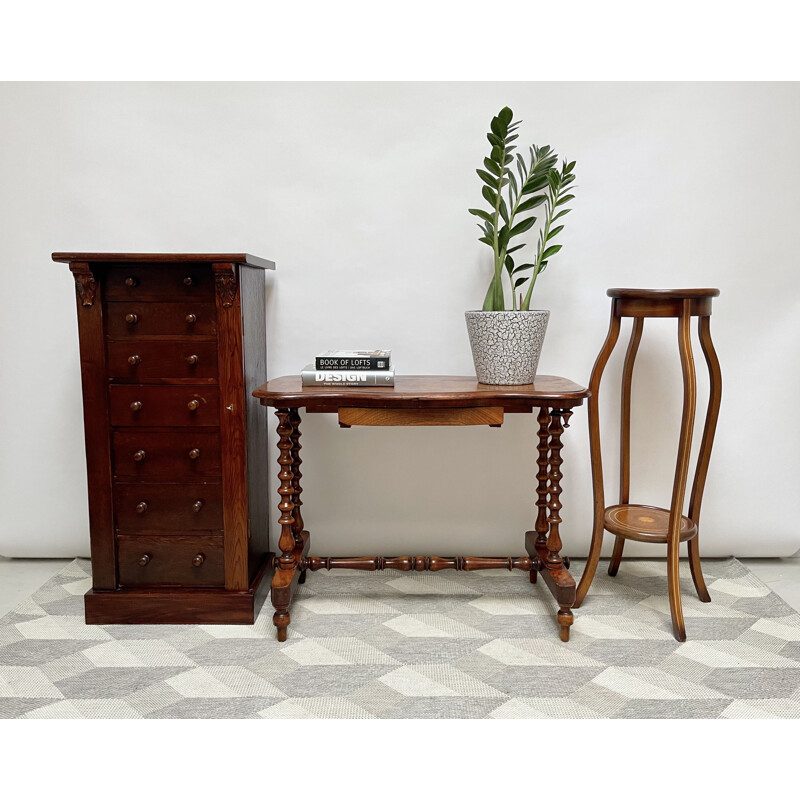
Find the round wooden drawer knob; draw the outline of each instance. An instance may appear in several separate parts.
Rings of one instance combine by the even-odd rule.
[[[184,286],[185,284],[188,288],[194,284],[193,278],[189,276],[188,276],[183,279]]]
[[[197,554],[192,560],[192,565],[195,567],[201,567],[205,560],[205,556],[202,554]]]
[[[194,323],[197,321],[197,317],[195,314],[191,313],[186,315],[186,322],[190,324]]]
[[[136,354],[128,357],[127,361],[129,365],[134,366],[139,364],[141,360],[140,356]]]
[[[139,279],[133,276],[127,276],[124,281],[125,286],[130,287],[135,287],[139,285]]]
[[[204,504],[202,500],[198,500],[194,502],[192,506],[192,510],[196,513],[200,511],[203,508]]]
[[[146,452],[143,450],[137,450],[133,455],[133,460],[137,462],[145,461],[146,456]]]
[[[193,399],[187,403],[187,407],[189,411],[195,411],[199,408],[200,404],[199,400]]]
[[[135,401],[131,402],[130,407],[131,411],[136,412],[140,411],[142,409],[142,405],[141,401],[136,400],[138,401]]]
[[[151,556],[148,554],[143,554],[138,560],[138,564],[143,567],[147,566],[151,560]]]
[[[199,458],[200,456],[200,450],[197,448],[192,448],[188,453],[189,458],[195,460]]]
[[[199,358],[197,355],[193,354],[194,355],[189,355],[186,359],[187,364],[192,365],[192,366],[197,364],[199,360]]]
[[[138,514],[142,514],[146,512],[148,508],[148,504],[146,501],[142,501],[137,504],[135,509]]]
[[[137,314],[133,313],[128,313],[125,317],[125,321],[129,324],[137,324],[139,319]]]

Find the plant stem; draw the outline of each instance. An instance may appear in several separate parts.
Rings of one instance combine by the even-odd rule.
[[[530,281],[530,284],[520,310],[529,310],[532,293],[535,285],[536,279],[541,270],[542,257],[545,250],[550,227],[558,196],[559,190],[554,191],[550,188],[547,206],[546,220],[536,261]]]

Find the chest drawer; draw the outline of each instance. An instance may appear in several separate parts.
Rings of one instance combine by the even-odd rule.
[[[106,307],[107,319],[107,334],[112,339],[129,339],[140,337],[168,335],[186,337],[195,335],[216,336],[216,309],[213,303],[194,301],[179,302],[108,302]]]
[[[215,431],[153,432],[128,430],[114,432],[112,438],[112,453],[115,476],[147,478],[166,478],[175,481],[206,477],[219,477],[221,473],[221,453],[219,433]]]
[[[120,586],[167,585],[202,586],[224,586],[224,566],[223,537],[218,535],[172,536],[135,536],[117,535],[117,555]]]
[[[114,504],[117,528],[124,533],[139,531],[170,531],[177,533],[193,530],[215,530],[223,528],[222,488],[220,483],[167,484],[163,483],[116,483],[114,487]]]
[[[139,426],[157,427],[190,426],[219,426],[219,389],[215,386],[163,386],[113,385],[109,387],[110,397],[110,414],[111,424],[116,427]]]
[[[120,301],[174,301],[202,299],[208,301],[213,301],[214,285],[213,271],[207,266],[199,266],[191,265],[169,267],[162,265],[155,266],[135,265],[120,267],[110,267],[106,274],[104,293],[107,300]]]
[[[217,356],[217,347],[215,342],[192,341],[192,339],[162,342],[133,340],[129,341],[108,341],[108,373],[111,378],[119,380],[144,381],[155,379],[193,379],[207,381],[216,380],[218,375]]]

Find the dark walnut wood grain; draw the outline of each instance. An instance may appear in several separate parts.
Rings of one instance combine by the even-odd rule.
[[[152,534],[136,536],[118,535],[119,581],[121,587],[161,585],[182,586],[224,586],[223,535],[171,535]]]
[[[263,414],[254,420],[252,389],[266,379],[264,272],[275,264],[246,254],[177,254],[55,253],[54,260],[68,262],[75,278],[83,374],[87,458],[89,466],[90,526],[94,582],[85,602],[87,623],[252,623],[272,572],[273,555],[268,552],[268,523],[265,490],[248,482],[248,472],[266,474]]]
[[[474,408],[442,408],[407,410],[401,409],[351,408],[340,408],[338,415],[340,425],[344,427],[361,426],[441,426],[464,425],[487,425],[499,427],[503,422],[504,416],[503,407],[490,407]]]
[[[565,408],[580,405],[587,395],[584,388],[564,378],[540,375],[534,384],[518,386],[494,386],[478,383],[476,377],[452,376],[397,376],[395,387],[302,387],[300,376],[286,376],[269,381],[254,392],[264,406],[305,407],[309,412],[338,410],[346,407],[415,409],[422,408],[475,408],[485,406],[501,407],[508,413],[529,413],[542,404],[553,403]]]
[[[557,619],[561,640],[568,641],[576,588],[567,563],[560,553],[562,437],[574,407],[581,405],[590,392],[568,380],[552,376],[538,376],[534,385],[508,387],[479,384],[474,377],[444,376],[399,376],[395,387],[302,387],[299,377],[287,376],[270,381],[253,392],[263,405],[274,407],[277,418],[280,540],[272,584],[273,619],[278,640],[285,641],[290,620],[290,604],[297,585],[304,582],[308,570],[344,568],[360,570],[465,570],[500,568],[524,570],[532,583],[540,573],[558,603]],[[310,535],[302,523],[299,449],[300,408],[315,413],[338,413],[341,426],[362,425],[385,426],[502,424],[504,413],[529,413],[538,408],[538,473],[536,530],[525,534],[526,556],[385,556],[332,557],[309,555]]]
[[[127,483],[116,481],[114,485],[114,503],[118,531],[124,533],[136,533],[142,531],[164,531],[168,533],[201,530],[223,530],[223,503],[221,482],[199,482],[182,484],[170,483],[149,483],[137,482]]]
[[[107,346],[108,358],[108,375],[116,382],[143,383],[216,383],[218,375],[216,341],[178,340],[171,342],[167,348],[161,341],[109,341]]]
[[[594,524],[589,556],[577,592],[574,607],[579,607],[585,598],[597,570],[604,534],[607,530],[616,537],[608,572],[612,577],[619,571],[625,539],[667,544],[667,581],[673,633],[678,642],[687,640],[680,592],[679,549],[681,542],[687,541],[692,578],[700,601],[711,602],[701,569],[698,545],[699,515],[721,400],[721,372],[710,334],[711,301],[720,294],[716,288],[655,290],[613,288],[606,293],[612,298],[611,319],[607,336],[595,363],[590,382],[589,425],[594,501]],[[632,377],[635,358],[643,332],[644,318],[677,317],[678,346],[683,386],[683,404],[677,458],[669,509],[630,503],[630,430]],[[619,337],[623,317],[634,317],[633,326],[622,372],[619,504],[605,506],[599,415],[599,392],[602,375]],[[698,317],[698,333],[709,371],[710,390],[703,435],[690,496],[688,516],[683,511],[688,479],[697,395],[696,377],[691,341],[691,317]]]
[[[116,264],[123,263],[135,266],[148,265],[154,265],[169,268],[175,265],[183,265],[187,264],[206,265],[213,263],[231,263],[255,268],[275,270],[275,262],[245,253],[223,254],[159,253],[70,253],[58,252],[52,254],[52,259],[57,262],[85,262],[97,264]]]

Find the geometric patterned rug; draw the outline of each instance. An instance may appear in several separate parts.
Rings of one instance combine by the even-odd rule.
[[[687,566],[681,580],[688,641],[681,644],[672,638],[664,561],[624,560],[616,579],[600,569],[582,609],[576,610],[569,643],[559,641],[552,598],[545,586],[530,586],[526,573],[505,571],[420,573],[335,571],[310,573],[292,605],[288,641],[277,643],[268,598],[254,626],[87,626],[83,618],[83,594],[90,586],[90,561],[78,558],[0,622],[0,718],[744,718],[800,718],[800,616],[735,559],[703,561],[711,604],[697,601]],[[575,559],[570,570],[579,576],[583,564]]]

